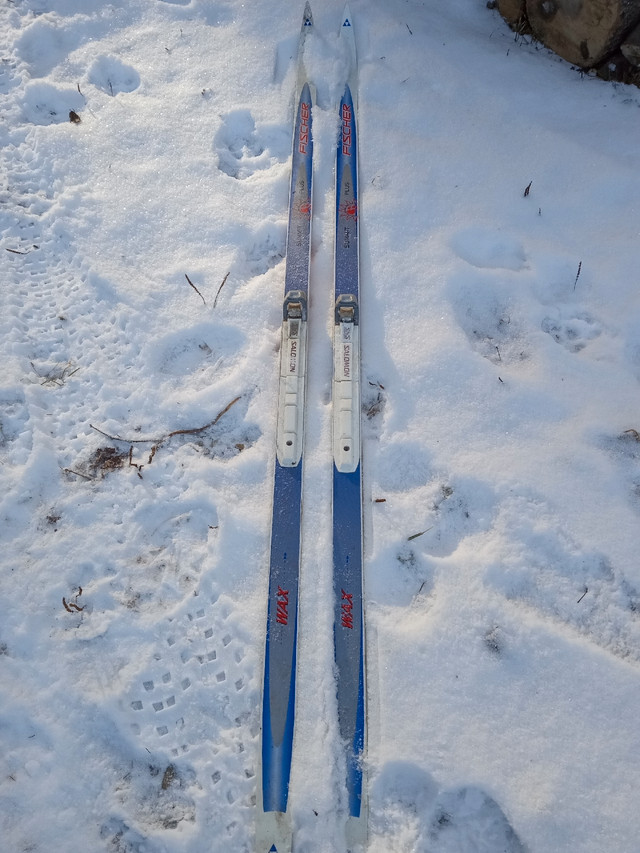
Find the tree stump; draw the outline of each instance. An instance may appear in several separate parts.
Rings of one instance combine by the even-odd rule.
[[[640,0],[526,0],[526,10],[530,24],[536,37],[548,47],[568,61],[583,68],[591,68],[604,60],[620,43],[625,33],[640,21]]]

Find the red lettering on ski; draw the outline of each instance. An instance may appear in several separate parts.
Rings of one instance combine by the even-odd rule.
[[[284,590],[278,585],[277,598],[277,603],[276,620],[277,624],[288,625],[288,614],[289,594],[288,590]]]
[[[300,108],[300,113],[301,119],[299,135],[299,152],[303,154],[307,154],[307,146],[309,142],[309,133],[310,105],[305,102],[302,102]]]
[[[351,130],[352,114],[351,109],[348,104],[343,104],[342,109],[342,153],[347,156],[351,156],[351,151],[352,129]]]
[[[341,613],[341,626],[352,630],[354,626],[353,619],[353,595],[342,589],[341,594],[342,594]]]

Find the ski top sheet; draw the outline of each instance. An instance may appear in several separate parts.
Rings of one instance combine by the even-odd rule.
[[[366,842],[367,822],[363,767],[366,731],[365,639],[363,597],[363,541],[360,420],[360,348],[357,126],[357,74],[355,40],[349,6],[343,16],[340,41],[348,58],[349,70],[339,109],[340,128],[338,133],[336,167],[336,204],[333,411],[333,553],[334,647],[336,668],[338,723],[345,763],[347,803],[346,842],[349,850]]]
[[[270,555],[268,601],[263,686],[261,762],[257,796],[256,853],[290,853],[292,846],[291,820],[287,811],[295,716],[296,659],[299,573],[301,540],[302,468],[306,374],[307,308],[309,280],[312,199],[312,92],[304,70],[304,42],[314,24],[308,2],[305,7],[298,47],[298,72],[293,140],[279,382],[276,449]]]

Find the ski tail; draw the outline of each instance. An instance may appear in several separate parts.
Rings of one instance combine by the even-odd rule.
[[[256,824],[256,853],[292,853],[292,826],[288,806],[295,720],[299,574],[300,570],[302,486],[307,351],[306,347],[312,208],[312,90],[304,71],[304,44],[313,23],[310,6],[306,3],[299,41],[297,95],[292,146],[292,160],[282,325],[277,425],[269,573],[269,583],[264,663],[260,773],[258,779]]]

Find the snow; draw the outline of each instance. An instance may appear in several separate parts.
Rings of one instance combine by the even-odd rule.
[[[283,0],[247,4],[234,0],[15,0],[2,6],[2,114],[0,481],[1,834],[5,851],[188,853],[252,850],[280,325],[296,43],[301,12]],[[627,852],[638,849],[635,819],[640,791],[640,573],[637,532],[640,509],[640,298],[636,290],[640,173],[639,90],[581,75],[552,54],[514,36],[483,0],[351,2],[360,64],[360,154],[366,590],[368,642],[370,853]],[[331,306],[334,136],[343,71],[336,39],[342,4],[316,4],[307,62],[316,81],[314,223],[297,731],[290,803],[300,851],[343,851],[344,809],[332,671],[330,477]]]

